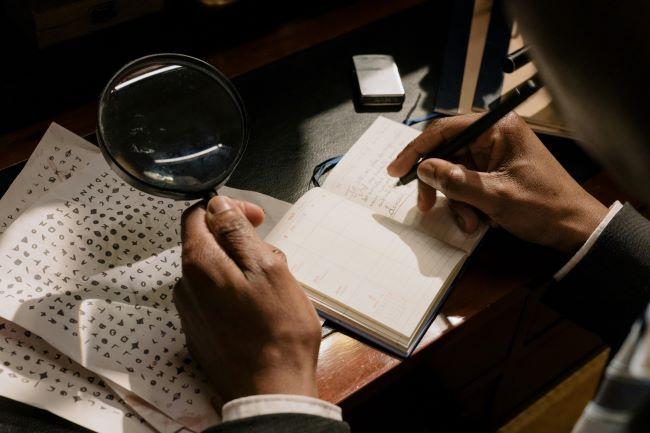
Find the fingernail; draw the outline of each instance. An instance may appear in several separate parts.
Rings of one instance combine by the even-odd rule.
[[[215,215],[229,210],[233,208],[229,200],[225,197],[217,196],[209,201],[207,211],[211,214]]]
[[[419,165],[417,172],[418,177],[423,181],[431,186],[435,187],[434,183],[435,179],[434,176],[435,172],[434,167],[424,163]]]

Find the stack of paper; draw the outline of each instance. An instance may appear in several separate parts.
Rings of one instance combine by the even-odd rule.
[[[90,429],[100,432],[200,431],[220,420],[211,403],[213,392],[186,350],[178,316],[172,301],[172,288],[180,277],[180,215],[191,203],[154,197],[132,188],[113,173],[95,147],[54,123],[49,129],[23,170],[2,198],[0,209],[0,339],[0,395],[43,408]],[[265,209],[266,221],[259,229],[263,237],[286,212],[290,205],[259,193],[223,188],[225,194],[257,203]]]

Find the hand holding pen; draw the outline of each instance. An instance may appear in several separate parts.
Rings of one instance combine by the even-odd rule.
[[[425,213],[435,205],[437,190],[444,194],[460,228],[467,232],[475,232],[481,220],[500,226],[524,240],[552,247],[572,255],[583,244],[607,213],[607,208],[583,189],[564,169],[524,121],[511,112],[457,151],[443,158],[428,155],[440,155],[438,149],[468,129],[485,115],[470,115],[441,118],[433,121],[429,127],[403,150],[388,167],[388,173],[395,177],[404,177],[417,163],[418,189],[418,208]]]
[[[399,179],[399,184],[405,185],[417,178],[417,167],[422,160],[434,157],[443,158],[447,158],[470,144],[502,118],[535,93],[542,87],[541,83],[537,74],[506,94],[496,106],[479,118],[465,129],[453,137],[438,145],[433,151],[422,155],[409,171]]]

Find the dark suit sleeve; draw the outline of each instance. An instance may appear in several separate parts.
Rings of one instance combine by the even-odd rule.
[[[614,217],[600,235],[585,257],[559,283],[550,288],[542,298],[544,302],[566,317],[601,336],[615,350],[619,347],[629,331],[632,324],[642,313],[650,300],[650,222],[641,215],[630,205],[626,204]]]
[[[251,417],[235,421],[226,422],[204,431],[204,433],[296,433],[351,433],[347,423],[318,416],[301,414],[287,413],[285,414],[276,414]]]

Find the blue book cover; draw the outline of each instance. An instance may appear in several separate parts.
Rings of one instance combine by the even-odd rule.
[[[502,61],[508,55],[508,49],[511,37],[512,25],[504,13],[502,1],[496,0],[493,3],[487,37],[482,59],[480,71],[473,102],[473,107],[481,109],[487,109],[491,103],[499,99],[502,93],[503,77]]]
[[[435,103],[436,109],[454,111],[458,109],[466,59],[475,1],[471,0],[457,0],[452,2],[447,40],[443,56]]]

